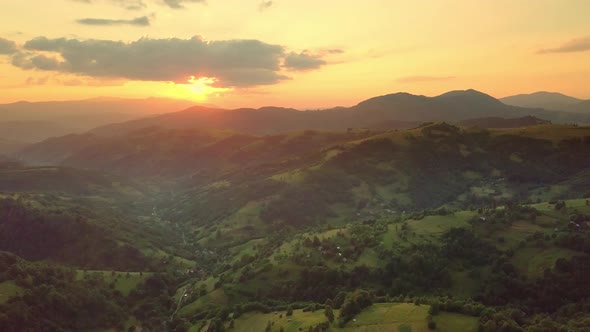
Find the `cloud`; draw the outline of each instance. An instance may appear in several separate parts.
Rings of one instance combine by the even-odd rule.
[[[341,49],[329,49],[325,51],[329,54],[340,54],[345,53],[345,51]]]
[[[147,8],[149,0],[102,0],[124,8],[131,10],[139,10]],[[195,3],[200,3],[205,4],[207,0],[152,0],[150,1],[154,3],[165,6],[175,9],[182,9],[186,8],[186,4]],[[71,0],[73,1],[90,4],[93,4],[101,0]],[[271,3],[273,1],[267,1]]]
[[[281,73],[283,68],[294,70],[307,70],[316,69],[327,63],[319,57],[305,53],[287,53],[283,46],[269,44],[256,40],[234,40],[206,41],[199,37],[188,39],[156,39],[144,38],[131,42],[104,40],[85,40],[61,38],[53,39],[38,37],[26,42],[21,50],[12,56],[12,65],[24,69],[32,69],[73,74],[80,76],[104,79],[121,79],[145,81],[184,82],[191,76],[200,77],[212,77],[217,79],[215,86],[222,87],[236,87],[240,88],[275,84],[290,78]]]
[[[128,10],[139,10],[143,9],[147,7],[147,4],[142,0],[107,0],[108,2]],[[92,4],[97,2],[97,0],[72,0],[74,1],[88,4]]]
[[[456,78],[457,77],[451,76],[409,76],[405,77],[402,77],[398,79],[397,78],[397,82],[402,83],[418,83],[422,82],[439,81],[443,81],[452,80]]]
[[[537,53],[541,54],[554,53],[566,53],[577,52],[590,51],[590,36],[574,39],[567,42],[558,47],[554,48],[548,48],[539,50]]]
[[[180,9],[185,8],[184,3],[204,3],[207,1],[205,0],[163,0],[165,4],[171,8],[178,9]]]
[[[260,3],[259,8],[260,9],[258,10],[263,11],[267,9],[268,9],[274,5],[273,1],[264,1],[264,0]]]
[[[288,54],[285,58],[284,66],[291,70],[300,71],[304,71],[308,70],[317,69],[326,64],[326,61],[319,56],[311,55],[304,51],[300,53],[292,53]]]
[[[15,42],[0,37],[0,55],[12,54],[16,52],[17,52],[17,47]]]
[[[150,26],[150,19],[146,16],[141,16],[143,17],[138,17],[134,19],[129,20],[119,19],[106,19],[88,18],[80,19],[75,22],[85,25],[102,26],[114,26],[121,25],[144,26]]]

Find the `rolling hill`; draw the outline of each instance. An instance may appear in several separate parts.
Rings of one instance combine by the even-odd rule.
[[[461,126],[467,127],[490,128],[519,128],[538,125],[543,124],[547,124],[551,122],[531,116],[525,116],[527,117],[515,118],[502,118],[494,117],[473,119],[463,120],[458,123]]]

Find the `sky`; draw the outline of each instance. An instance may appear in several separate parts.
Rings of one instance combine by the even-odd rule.
[[[272,105],[307,109],[354,105],[367,98],[390,93],[403,92],[433,96],[452,90],[473,88],[496,97],[539,91],[554,91],[590,100],[590,0],[362,0],[75,0],[2,0],[0,6],[0,102],[85,99],[102,96],[131,98],[160,97],[180,98],[225,107],[257,107]]]

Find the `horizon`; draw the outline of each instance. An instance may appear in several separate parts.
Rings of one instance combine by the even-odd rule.
[[[402,91],[388,93],[374,96],[346,105],[336,105],[314,106],[302,108],[292,107],[290,105],[272,104],[263,104],[255,106],[247,105],[243,105],[236,107],[225,107],[221,105],[212,104],[207,102],[202,102],[186,99],[162,96],[130,97],[104,96],[98,96],[80,99],[46,100],[20,100],[4,103],[0,103],[0,105],[8,105],[22,103],[49,103],[72,102],[121,100],[138,101],[153,99],[173,100],[191,102],[196,106],[223,109],[228,110],[242,108],[256,108],[256,109],[268,107],[290,108],[301,111],[306,111],[327,110],[341,107],[348,108],[353,107],[364,101],[374,98],[397,94],[407,94],[415,96],[421,96],[431,98],[437,97],[450,92],[462,92],[471,90],[488,95],[502,102],[502,98],[531,95],[539,93],[558,94],[563,96],[576,98],[586,102],[586,99],[561,93],[562,92],[541,90],[532,92],[498,97],[479,90],[467,88],[465,89],[451,90],[438,94],[430,95],[426,95]]]
[[[396,91],[409,91],[413,94],[431,96],[467,87],[489,94],[497,98],[540,91],[554,91],[582,99],[590,99],[587,81],[589,76],[590,26],[585,14],[590,9],[587,1],[571,0],[566,5],[549,0],[512,2],[502,1],[483,4],[462,0],[436,3],[422,2],[414,3],[396,2],[384,4],[378,0],[344,6],[334,1],[326,1],[319,5],[308,0],[295,3],[251,0],[233,4],[223,2],[196,0],[148,0],[126,1],[102,0],[58,0],[49,8],[36,5],[34,0],[24,0],[17,3],[1,3],[0,9],[6,16],[0,24],[0,80],[0,104],[19,101],[78,100],[105,96],[128,98],[164,97],[218,105],[227,108],[285,105],[299,109],[322,108],[346,105]]]

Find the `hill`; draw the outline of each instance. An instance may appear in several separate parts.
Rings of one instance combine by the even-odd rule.
[[[203,177],[211,179],[220,174],[234,172],[248,166],[254,166],[286,160],[296,163],[310,153],[315,153],[323,148],[351,140],[364,138],[372,135],[371,131],[345,132],[316,132],[312,130],[265,136],[256,136],[227,131],[186,129],[172,130],[154,127],[138,130],[122,136],[104,137],[92,134],[73,135],[52,139],[27,147],[14,155],[26,163],[46,165],[57,164],[80,168],[111,171],[116,173],[140,176],[191,177]]]
[[[114,176],[110,176],[101,172],[87,170],[83,170],[57,166],[47,167],[29,167],[13,162],[4,162],[0,161],[0,191],[9,192],[57,192],[66,193],[74,195],[115,194],[117,190],[123,191],[137,191],[137,185],[125,179]]]
[[[527,117],[515,118],[502,118],[494,117],[463,120],[458,123],[461,126],[469,127],[488,128],[519,128],[551,123],[548,121],[531,116],[525,116]]]

